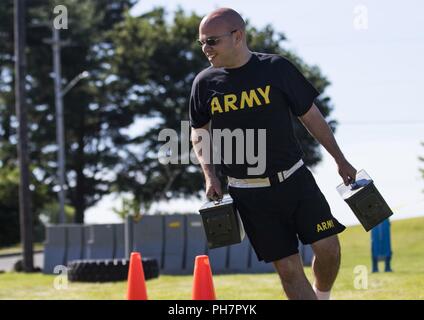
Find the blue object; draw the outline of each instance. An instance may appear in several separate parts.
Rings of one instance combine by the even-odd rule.
[[[365,186],[372,182],[372,180],[362,179],[356,181],[351,184],[351,190],[355,190]]]
[[[371,231],[371,240],[372,262],[372,272],[378,272],[378,261],[382,260],[385,261],[385,272],[391,272],[392,270],[390,265],[392,254],[391,246],[390,223],[388,218],[381,223],[375,227]]]

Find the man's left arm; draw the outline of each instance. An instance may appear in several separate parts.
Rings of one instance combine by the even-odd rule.
[[[356,174],[356,169],[346,160],[336,141],[333,133],[319,110],[314,103],[311,108],[303,115],[299,117],[299,119],[310,133],[330,154],[334,159],[338,167],[338,171],[343,180],[346,185],[355,180]]]

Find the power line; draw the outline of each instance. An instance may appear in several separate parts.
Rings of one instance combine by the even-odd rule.
[[[424,125],[424,120],[420,120],[416,121],[412,120],[390,120],[386,121],[341,121],[337,123],[340,125],[385,125],[389,126],[394,125]]]
[[[303,38],[291,38],[282,41],[293,46],[310,47],[349,47],[356,46],[354,47],[365,46],[398,46],[399,44],[416,45],[420,46],[424,45],[423,39],[417,38],[381,39],[364,39],[347,41],[342,39],[325,39],[318,41],[314,38],[315,39]]]

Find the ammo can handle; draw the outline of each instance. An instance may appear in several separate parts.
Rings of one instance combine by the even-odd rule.
[[[222,202],[222,198],[217,200],[212,200],[214,201],[214,205],[217,205],[221,203]]]

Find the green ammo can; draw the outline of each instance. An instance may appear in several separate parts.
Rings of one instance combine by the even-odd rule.
[[[342,197],[352,210],[364,228],[367,232],[392,215],[394,214],[377,189],[369,175],[364,170],[360,170],[356,176],[355,182],[347,186],[344,183],[338,186],[337,190]]]
[[[217,248],[239,243],[244,239],[245,234],[242,222],[236,209],[232,199],[229,195],[225,195],[220,201],[210,201],[204,204],[199,210],[201,215],[209,249]]]

